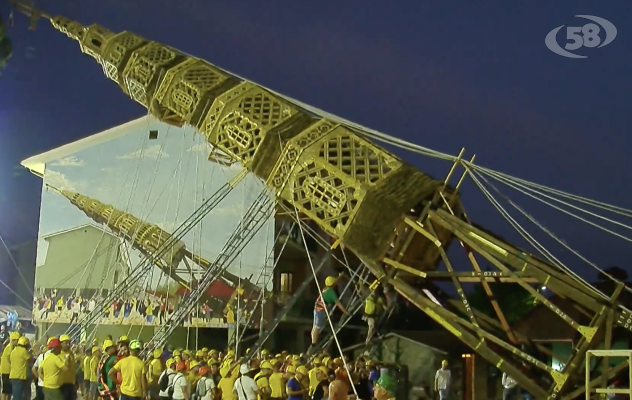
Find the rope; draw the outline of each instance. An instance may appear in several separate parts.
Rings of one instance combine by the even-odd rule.
[[[333,332],[333,337],[336,343],[336,345],[340,353],[342,361],[356,398],[359,398],[357,391],[353,382],[352,376],[349,370],[345,357],[342,357],[343,353],[342,348],[340,344],[332,321],[329,314],[329,311],[325,308],[327,319],[329,323],[331,331]],[[309,264],[313,274],[315,283],[316,283],[319,293],[322,293],[322,289],[317,277],[315,268],[313,264],[312,257],[310,253],[306,247],[306,252]],[[301,224],[299,224],[300,233],[304,244],[305,242],[305,236]],[[297,220],[300,220],[297,207],[295,210]]]

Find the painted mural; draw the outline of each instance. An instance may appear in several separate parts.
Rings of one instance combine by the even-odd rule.
[[[157,121],[151,117],[145,117],[57,150],[55,155],[41,155],[45,161],[44,186],[42,196],[33,315],[37,322],[76,323],[110,297],[103,310],[100,324],[163,325],[197,284],[203,272],[216,258],[232,233],[241,223],[244,214],[264,188],[264,184],[252,175],[246,176],[210,214],[180,239],[182,246],[178,248],[178,257],[171,256],[168,269],[163,257],[148,274],[139,277],[134,273],[152,253],[135,241],[137,233],[130,234],[133,225],[139,231],[151,229],[154,237],[169,236],[205,201],[242,170],[240,165],[229,166],[209,161],[212,150],[201,135],[190,128],[176,128]],[[256,304],[262,287],[271,288],[274,223],[272,217],[221,277],[209,287],[197,307],[187,315],[185,326],[214,327],[249,321],[255,326],[261,319]],[[125,294],[111,298],[112,290],[127,280],[134,280]],[[118,225],[94,216],[93,210],[118,217]]]

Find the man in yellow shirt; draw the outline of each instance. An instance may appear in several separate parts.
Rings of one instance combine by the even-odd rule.
[[[148,369],[148,383],[150,396],[152,400],[158,400],[159,394],[160,389],[158,383],[159,378],[162,373],[163,369],[161,357],[162,357],[162,351],[159,349],[155,349],[153,353],[153,359],[149,362]]]
[[[90,380],[91,376],[90,367],[91,361],[93,357],[92,352],[92,348],[86,348],[85,353],[83,359],[83,385],[82,392],[84,395],[85,400],[90,400]]]
[[[21,335],[17,332],[11,332],[9,336],[10,342],[4,349],[0,358],[0,372],[2,380],[2,393],[1,400],[10,400],[12,395],[12,391],[11,382],[9,377],[11,370],[11,366],[10,355],[17,343]]]
[[[60,387],[64,400],[76,400],[77,389],[76,386],[76,360],[71,348],[71,338],[65,334],[60,336],[59,340],[61,344],[61,357],[64,359],[68,358],[68,370],[62,373],[62,383]]]
[[[129,345],[130,355],[118,361],[108,373],[111,379],[115,380],[120,371],[122,381],[119,390],[121,400],[139,400],[148,397],[147,368],[145,364],[139,356],[143,344],[138,340],[132,340]]]
[[[29,342],[27,338],[23,336],[18,339],[17,345],[10,354],[10,371],[9,378],[11,382],[13,399],[22,399],[24,396],[24,391],[27,389],[26,384],[27,372],[29,361],[31,356],[27,348]]]
[[[63,383],[64,374],[68,373],[70,364],[70,355],[67,354],[60,358],[61,352],[61,344],[59,339],[55,338],[49,341],[48,348],[52,350],[49,354],[45,356],[38,370],[38,375],[42,382],[42,387],[44,394],[45,400],[65,400],[60,389]]]
[[[285,392],[285,380],[284,375],[281,371],[282,362],[278,360],[274,360],[271,362],[273,369],[273,371],[268,380],[271,391],[270,396],[271,400],[281,400],[286,397]]]
[[[263,361],[260,366],[260,372],[255,375],[254,379],[261,393],[258,400],[265,400],[269,398],[271,391],[268,377],[272,374],[272,365],[267,361]]]
[[[97,400],[98,394],[98,365],[102,355],[101,350],[97,344],[92,349],[92,356],[89,365],[86,366],[89,376],[89,386],[88,395],[86,400]]]

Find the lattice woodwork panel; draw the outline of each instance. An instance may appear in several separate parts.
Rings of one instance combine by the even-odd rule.
[[[183,122],[191,123],[191,119],[195,112],[200,107],[204,108],[206,105],[201,103],[205,94],[228,79],[228,75],[204,61],[197,59],[191,58],[167,71],[156,93],[154,99],[164,107],[178,116]]]
[[[291,173],[297,162],[300,155],[305,148],[328,133],[337,125],[329,120],[323,119],[288,141],[285,146],[281,154],[266,183],[268,187],[272,187],[278,195],[282,192],[289,178]]]
[[[287,103],[259,87],[248,82],[244,82],[233,89],[217,97],[201,126],[201,130],[205,135],[210,143],[219,148],[230,156],[240,160],[243,165],[248,166],[267,132],[292,117],[298,111]]]
[[[339,126],[325,139],[320,142],[319,156],[354,179],[363,184],[374,185],[379,181],[385,177],[392,171],[401,167],[402,163],[384,150],[361,138],[351,131],[344,127]]]
[[[150,43],[133,52],[123,72],[123,77],[125,86],[130,97],[144,106],[149,108],[148,99],[148,95],[151,91],[150,85],[162,68],[175,60],[178,54],[169,48],[157,43]]]
[[[79,23],[62,16],[56,16],[51,19],[51,23],[53,27],[60,31],[64,33],[70,38],[74,40],[81,42],[84,36],[85,32],[85,26]]]
[[[98,201],[92,199],[87,202],[86,211],[87,215],[88,213],[92,218],[100,216],[100,213],[105,206],[104,204]]]
[[[365,193],[363,188],[343,173],[322,160],[314,157],[308,152],[303,152],[300,157],[284,189],[279,196],[288,201],[298,208],[299,212],[304,213],[314,220],[326,231],[330,234],[337,237],[343,236],[357,209]]]
[[[123,32],[116,35],[109,40],[107,45],[103,52],[102,60],[102,64],[105,75],[112,80],[120,84],[121,77],[125,63],[132,51],[147,43],[145,39],[131,32]],[[121,87],[126,90],[125,85],[121,85]]]
[[[149,224],[144,224],[138,231],[135,242],[150,254],[155,254],[156,252],[165,251],[160,247],[172,237],[169,234],[157,226]],[[182,259],[182,255],[178,255],[179,252],[185,248],[185,246],[183,242],[177,239],[160,258],[168,264],[170,264],[175,261],[178,262]]]

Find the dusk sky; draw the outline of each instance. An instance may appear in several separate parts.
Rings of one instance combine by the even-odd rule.
[[[631,84],[632,10],[627,2],[562,1],[552,2],[390,1],[335,1],[111,0],[39,0],[35,5],[54,15],[59,13],[88,25],[96,22],[114,31],[129,30],[207,60],[237,74],[312,105],[374,129],[446,153],[457,154],[462,147],[477,155],[478,164],[567,192],[632,209],[630,160]],[[18,167],[21,160],[144,115],[146,111],[124,95],[91,58],[80,53],[78,44],[52,28],[47,21],[41,20],[35,32],[28,30],[28,18],[15,14],[15,26],[9,30],[15,54],[0,77],[0,234],[14,243],[37,235],[41,180]],[[498,188],[584,256],[603,267],[616,264],[627,269],[632,244],[591,227],[533,201],[498,183]],[[543,42],[548,32],[561,25],[580,26],[590,22],[572,15],[594,15],[612,22],[619,30],[613,43],[599,49],[582,48],[574,52],[590,56],[586,59],[568,59],[552,53]],[[463,202],[473,220],[513,241],[517,237],[469,179],[463,190]],[[522,218],[526,228],[582,275],[592,279],[596,274],[585,264],[564,252],[535,227]],[[392,149],[399,156],[434,176],[443,178],[451,163]],[[7,18],[8,0],[0,0],[0,12]],[[566,34],[563,28],[557,38],[563,48]],[[618,232],[628,235],[629,230],[619,227]]]

